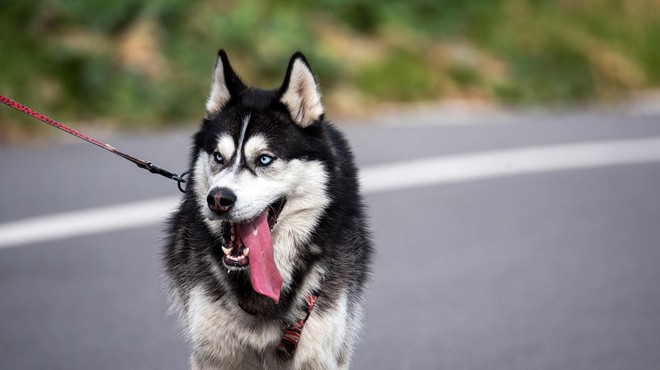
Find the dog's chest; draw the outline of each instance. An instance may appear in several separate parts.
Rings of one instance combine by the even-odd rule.
[[[220,301],[213,301],[204,293],[203,289],[193,289],[191,293],[187,313],[187,331],[196,351],[203,357],[212,358],[226,365],[233,363],[240,363],[244,366],[260,358],[266,362],[269,353],[275,354],[275,349],[281,340],[282,332],[282,324],[271,320],[260,319],[245,312],[238,307],[234,308],[228,304],[224,304]],[[264,363],[254,363],[259,369]]]

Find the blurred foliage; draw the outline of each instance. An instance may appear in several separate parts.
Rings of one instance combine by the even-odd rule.
[[[304,51],[321,81],[325,103],[334,114],[363,112],[383,102],[431,101],[448,98],[475,99],[509,103],[552,104],[618,99],[635,90],[655,87],[660,84],[660,0],[395,0],[384,2],[373,0],[266,1],[160,0],[145,1],[133,0],[2,0],[0,19],[0,92],[61,120],[151,126],[170,122],[195,121],[201,116],[217,48],[226,49],[236,69],[248,83],[274,87],[280,84],[288,58],[296,50]],[[24,119],[4,108],[0,110],[4,138],[26,130],[16,122]]]

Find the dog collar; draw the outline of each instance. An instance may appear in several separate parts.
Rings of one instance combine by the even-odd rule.
[[[278,347],[279,356],[284,360],[290,360],[294,355],[300,340],[303,328],[313,309],[320,294],[315,291],[305,297],[305,301],[301,307],[305,313],[305,317],[288,325],[285,331]]]

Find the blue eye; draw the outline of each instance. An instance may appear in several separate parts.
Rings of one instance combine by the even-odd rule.
[[[271,164],[274,160],[275,159],[271,156],[264,154],[258,158],[257,165],[263,166],[267,166]]]
[[[223,159],[222,155],[218,152],[214,152],[213,154],[213,158],[218,164],[222,164],[223,163]]]

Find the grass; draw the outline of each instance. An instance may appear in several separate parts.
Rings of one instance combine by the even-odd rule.
[[[249,83],[273,87],[279,86],[288,58],[296,49],[306,53],[321,81],[328,110],[336,114],[352,114],[377,107],[380,103],[434,101],[450,98],[474,99],[517,104],[573,104],[592,101],[614,101],[640,89],[656,88],[660,83],[660,0],[604,0],[562,1],[528,0],[458,1],[440,0],[393,0],[386,4],[373,0],[267,1],[157,0],[146,2],[135,0],[117,0],[109,3],[98,0],[4,0],[0,20],[0,92],[66,122],[100,122],[110,126],[157,127],[178,122],[195,122],[201,117],[216,50],[225,47],[239,72]],[[33,133],[23,117],[5,108],[0,109],[3,138]]]

